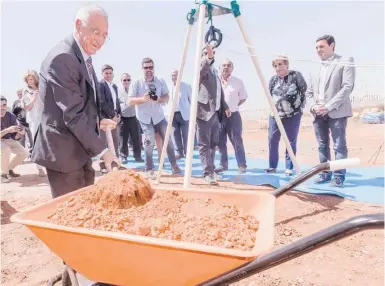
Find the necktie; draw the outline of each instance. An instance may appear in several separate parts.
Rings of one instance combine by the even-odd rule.
[[[93,71],[92,61],[91,57],[88,57],[86,61],[86,65],[89,76],[93,87],[94,87]]]
[[[86,61],[86,66],[89,76],[93,89],[94,93],[95,104],[96,102],[96,93],[94,80],[93,75],[93,71],[92,58],[90,57],[88,57]]]

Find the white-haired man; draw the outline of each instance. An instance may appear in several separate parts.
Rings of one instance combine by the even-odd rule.
[[[96,5],[87,5],[78,10],[75,21],[75,29],[73,33],[55,46],[48,54],[41,65],[39,87],[39,96],[41,104],[42,114],[35,139],[35,143],[32,155],[32,161],[46,167],[52,195],[54,198],[93,184],[95,176],[95,172],[92,166],[92,157],[98,157],[103,159],[109,171],[113,162],[119,165],[119,161],[116,157],[114,150],[108,150],[99,136],[100,129],[105,130],[107,126],[113,129],[117,124],[112,120],[102,118],[100,112],[100,96],[98,81],[93,67],[91,58],[104,44],[108,36],[108,16],[102,8]],[[93,285],[92,280],[80,285]],[[86,280],[81,275],[77,277]]]
[[[247,94],[242,80],[232,75],[232,73],[234,66],[232,61],[226,59],[220,66],[220,75],[222,87],[224,94],[225,101],[232,112],[230,117],[224,117],[221,126],[219,134],[219,140],[220,166],[216,170],[217,173],[222,172],[229,169],[228,168],[227,137],[229,137],[234,149],[238,167],[238,173],[245,173],[247,168],[246,161],[245,151],[242,136],[242,120],[239,111],[239,106],[245,102],[247,98]]]
[[[95,5],[89,5],[80,9],[76,16],[74,32],[59,43],[48,53],[41,66],[39,92],[42,114],[35,139],[35,143],[32,155],[32,161],[42,166],[46,167],[52,195],[54,198],[93,184],[95,176],[95,172],[92,166],[92,158],[99,156],[104,160],[108,169],[111,169],[112,162],[119,163],[113,150],[108,150],[103,142],[99,137],[99,131],[109,125],[112,129],[117,126],[113,120],[101,118],[100,111],[100,105],[99,84],[93,68],[91,56],[95,54],[103,45],[108,36],[108,17],[103,9]]]

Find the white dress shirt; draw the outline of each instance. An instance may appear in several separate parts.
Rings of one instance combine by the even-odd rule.
[[[221,98],[221,83],[220,78],[218,72],[218,70],[214,67],[212,65],[212,70],[216,77],[217,85],[217,91],[216,110],[217,112],[220,108]]]
[[[117,110],[117,106],[116,97],[117,95],[114,88],[113,89],[113,84],[107,81],[106,81],[109,87],[113,101],[114,110]]]
[[[176,107],[175,112],[180,112],[183,119],[183,120],[188,121],[190,116],[191,97],[192,91],[191,86],[185,82],[181,82],[180,86],[179,95],[179,100],[177,103]],[[168,103],[165,107],[165,113],[167,119],[171,111],[173,101],[174,93],[176,87],[173,82],[172,84],[171,82],[171,88],[170,99]]]
[[[319,91],[318,102],[316,103],[323,104],[325,103],[325,89],[327,73],[329,67],[331,62],[333,61],[335,57],[334,54],[332,56],[325,60],[323,62],[320,69],[319,84]]]
[[[226,82],[222,81],[222,86],[224,93],[224,97],[227,104],[231,112],[238,112],[239,110],[239,102],[247,98],[247,94],[242,80],[238,78],[230,75]]]
[[[79,41],[75,35],[74,33],[73,36],[80,50],[83,57],[84,63],[85,66],[86,64],[86,58],[87,60],[91,56],[86,53],[81,46]],[[93,87],[95,104],[97,105],[96,90],[95,83],[95,79],[91,79],[91,80]],[[96,158],[100,159],[108,150],[108,148],[105,148],[100,154],[95,157]],[[99,116],[97,116],[97,127],[98,131],[100,127],[99,124]],[[87,66],[86,69],[87,71]]]
[[[83,57],[84,65],[86,65],[86,62],[87,59],[90,58],[92,59],[92,57],[85,52],[80,44],[80,43],[76,36],[74,34],[73,36],[80,50]],[[92,77],[91,79],[91,82],[93,87],[95,103],[97,103],[96,92],[95,81]],[[87,66],[86,66],[86,70],[87,70]]]

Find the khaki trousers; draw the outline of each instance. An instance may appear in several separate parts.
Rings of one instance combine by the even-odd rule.
[[[19,142],[12,139],[1,139],[1,174],[4,174],[8,175],[9,171],[12,170],[19,165],[25,160],[29,154],[28,150],[22,146]],[[11,159],[11,154],[12,154],[16,155]]]

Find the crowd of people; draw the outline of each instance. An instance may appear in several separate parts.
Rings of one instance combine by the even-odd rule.
[[[2,183],[19,176],[13,169],[29,158],[34,162],[39,176],[45,176],[47,171],[53,195],[57,196],[92,183],[94,179],[93,158],[99,159],[100,170],[104,175],[111,170],[111,162],[126,165],[131,155],[136,162],[143,162],[148,177],[155,178],[154,156],[153,152],[156,145],[158,161],[163,147],[173,96],[178,97],[172,124],[172,140],[168,140],[167,153],[173,174],[182,173],[177,161],[186,156],[192,91],[190,84],[181,81],[179,94],[174,94],[179,70],[172,70],[165,78],[155,75],[156,66],[152,58],[146,57],[141,62],[142,76],[134,81],[128,71],[120,75],[119,80],[115,80],[113,67],[107,63],[100,68],[101,81],[97,76],[91,58],[103,45],[108,33],[108,16],[102,8],[91,5],[79,10],[77,15],[74,32],[52,49],[42,64],[39,75],[35,70],[30,70],[24,75],[25,87],[16,91],[17,99],[8,112],[7,98],[1,97],[1,125]],[[352,116],[352,109],[349,97],[354,87],[355,71],[353,58],[344,58],[335,53],[335,38],[329,34],[316,39],[316,50],[322,62],[318,76],[307,82],[300,72],[289,69],[289,60],[282,56],[273,59],[272,66],[276,72],[269,82],[269,90],[295,155],[302,114],[308,98],[312,98],[314,102],[310,109],[314,117],[314,128],[318,146],[320,162],[331,160],[329,131],[332,137],[336,159],[347,158],[346,130],[348,117]],[[229,58],[218,64],[218,69],[214,66],[215,50],[208,43],[202,51],[194,148],[199,151],[205,181],[213,186],[217,184],[217,174],[228,170],[227,137],[232,144],[240,175],[247,171],[246,155],[242,137],[242,118],[238,108],[248,99],[243,80],[233,75],[235,65]],[[269,118],[268,142],[269,146],[269,165],[265,173],[276,173],[279,160],[279,145],[281,134],[275,118],[272,114]],[[342,187],[345,177],[345,170],[335,171],[334,178],[330,172],[323,172],[316,183],[332,182],[333,186]],[[111,128],[115,150],[109,150],[107,146],[106,125]],[[286,175],[293,175],[293,164],[286,150]],[[214,160],[217,150],[221,156],[217,165]],[[79,180],[76,184],[69,181],[75,178]]]
[[[217,185],[217,174],[228,170],[227,137],[233,146],[239,174],[247,172],[247,161],[242,136],[242,118],[238,108],[249,98],[242,80],[233,75],[235,65],[229,58],[218,64],[219,70],[215,66],[215,49],[208,43],[202,50],[196,120],[195,138],[188,138],[192,89],[188,83],[181,82],[179,94],[175,92],[178,70],[173,70],[166,78],[171,79],[171,85],[155,74],[155,61],[147,57],[141,61],[143,76],[133,81],[128,71],[120,75],[120,82],[114,81],[114,69],[110,64],[103,65],[100,72],[103,79],[99,81],[91,59],[102,47],[108,35],[108,16],[104,9],[96,5],[86,5],[77,12],[73,32],[53,48],[42,62],[39,74],[32,69],[24,75],[25,87],[17,91],[18,98],[10,109],[6,97],[1,97],[1,178],[3,184],[20,175],[14,169],[28,158],[35,164],[39,176],[47,176],[53,199],[81,188],[94,184],[95,176],[92,159],[99,160],[100,171],[105,174],[112,170],[113,164],[124,165],[131,154],[135,161],[144,163],[146,173],[151,178],[155,178],[154,157],[153,152],[156,146],[159,159],[166,133],[167,121],[173,96],[178,98],[172,124],[173,128],[172,140],[168,140],[167,155],[174,174],[182,172],[177,161],[186,156],[188,140],[193,140],[198,150],[205,182],[211,185]],[[315,48],[321,60],[319,74],[307,82],[299,71],[289,70],[289,60],[284,57],[277,57],[271,62],[275,72],[269,82],[270,92],[294,153],[304,106],[310,97],[313,101],[310,108],[312,115],[320,162],[331,161],[330,138],[331,133],[336,160],[347,158],[346,128],[348,118],[352,116],[352,108],[349,98],[354,86],[355,70],[353,58],[341,56],[335,53],[336,42],[333,36],[325,35],[315,40]],[[278,150],[281,133],[275,118],[271,115],[269,119],[269,165],[264,172],[273,173],[277,171],[279,158]],[[332,186],[342,187],[345,180],[345,169],[334,172],[322,172],[316,182],[322,184],[331,182]],[[286,175],[290,176],[293,172],[293,165],[286,151]],[[111,130],[115,149],[110,151],[107,142],[107,129]],[[215,165],[215,154],[218,149],[221,160]]]

